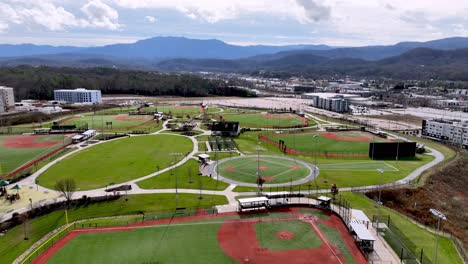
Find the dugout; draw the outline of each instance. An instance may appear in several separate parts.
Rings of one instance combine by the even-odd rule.
[[[369,146],[369,157],[373,159],[383,159],[390,158],[395,159],[396,157],[401,158],[414,158],[416,154],[416,142],[371,142]]]
[[[252,209],[265,209],[267,208],[269,204],[269,199],[266,197],[262,196],[260,197],[246,198],[238,199],[239,209],[239,211],[247,210]]]
[[[331,210],[331,198],[324,196],[319,196],[317,199],[319,203],[317,207],[322,208],[327,210]]]
[[[352,234],[358,244],[362,250],[370,252],[369,251],[374,251],[374,243],[375,239],[374,237],[366,227],[366,225],[359,223],[351,222],[350,224],[352,232]]]

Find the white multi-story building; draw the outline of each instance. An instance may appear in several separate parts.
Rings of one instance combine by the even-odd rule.
[[[348,99],[349,95],[336,94],[332,93],[312,93],[310,94],[306,94],[302,97],[305,98],[312,99],[312,105],[317,108],[325,109],[326,110],[340,113],[344,113],[349,111],[349,101]]]
[[[0,86],[0,112],[5,112],[14,107],[15,105],[14,97],[14,93],[13,88],[10,87]]]
[[[435,119],[431,120],[423,120],[422,127],[422,135],[427,137],[439,139],[456,145],[462,146],[467,149],[468,145],[468,120],[461,121],[459,120],[450,120]]]
[[[95,104],[102,103],[101,91],[99,90],[89,90],[82,88],[76,88],[78,89],[70,90],[64,89],[58,90],[54,90],[54,97],[55,101],[60,101],[70,103],[93,103]]]

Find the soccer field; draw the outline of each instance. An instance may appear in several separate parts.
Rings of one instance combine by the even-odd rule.
[[[339,218],[333,214],[310,208],[285,208],[271,211],[267,214],[240,214],[234,213],[186,217],[167,220],[150,221],[129,226],[92,229],[80,229],[73,231],[37,258],[34,263],[127,263],[240,263],[301,263],[367,263]],[[334,246],[329,247],[328,242]]]
[[[49,188],[54,188],[55,183],[58,179],[65,178],[73,178],[80,190],[84,190],[104,187],[110,184],[115,184],[144,176],[156,171],[158,167],[162,169],[169,166],[174,162],[174,158],[167,153],[172,152],[178,152],[184,155],[192,151],[193,145],[190,139],[184,137],[172,135],[151,135],[147,136],[136,136],[102,143],[83,150],[73,155],[66,158],[48,169],[38,177],[40,184]],[[179,161],[183,156],[178,158]]]
[[[222,119],[228,121],[235,121],[240,122],[241,127],[273,127],[282,128],[308,126],[308,120],[297,115],[289,113],[275,114],[267,114],[255,113],[253,114],[230,114],[222,115],[218,116],[218,119]]]
[[[280,183],[284,183],[299,180],[309,176],[313,174],[313,167],[299,160],[291,159],[282,157],[268,156],[261,156],[258,160],[257,156],[242,156],[224,160],[221,161],[215,171],[219,173],[222,177],[245,183],[257,183],[257,170],[259,170],[261,177],[265,180],[265,184]]]
[[[10,172],[24,164],[50,152],[62,146],[63,142],[67,143],[70,141],[68,136],[58,135],[15,135],[13,136],[0,136],[0,174],[2,174]]]

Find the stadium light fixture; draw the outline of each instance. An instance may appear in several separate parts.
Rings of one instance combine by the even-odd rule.
[[[440,226],[441,220],[447,220],[446,216],[442,213],[435,209],[430,208],[432,209],[428,210],[435,216],[438,218],[438,222],[436,236],[435,254],[433,263],[435,264],[437,263],[438,253],[438,245]]]

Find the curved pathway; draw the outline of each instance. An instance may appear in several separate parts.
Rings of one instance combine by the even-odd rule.
[[[193,150],[180,161],[175,164],[164,169],[136,179],[114,185],[117,186],[128,184],[132,186],[132,189],[126,193],[131,194],[146,194],[169,193],[175,193],[176,189],[141,189],[137,184],[137,182],[153,177],[177,167],[183,164],[198,153],[198,141],[195,136],[187,136],[170,133],[165,133],[167,130],[167,123],[171,120],[166,120],[163,124],[163,128],[152,134],[167,134],[190,138],[193,144]],[[432,152],[427,154],[436,157],[432,161],[414,170],[404,178],[393,183],[358,187],[354,187],[340,188],[340,191],[365,190],[375,188],[386,188],[398,185],[402,186],[415,179],[421,175],[426,170],[435,166],[444,160],[443,154],[434,149],[427,147]],[[98,144],[103,144],[110,141],[104,141],[89,145],[85,147],[81,147],[49,163],[33,174],[29,177],[22,180],[17,184],[37,188],[42,191],[55,191],[41,186],[37,186],[35,182],[38,176],[53,165],[83,149],[91,147]],[[231,182],[231,185],[223,191],[218,191],[202,190],[202,194],[222,195],[226,197],[231,205],[236,204],[235,196],[257,194],[251,192],[239,193],[231,191],[238,185],[238,182]],[[91,190],[74,192],[74,198],[81,197],[85,195],[92,197],[110,195],[104,190],[109,187]],[[16,212],[21,213],[29,210],[30,206],[14,210],[0,217],[0,222],[10,218],[12,214]],[[199,194],[200,190],[194,189],[178,189],[178,193],[188,193]],[[64,200],[64,197],[56,199],[42,202],[41,205],[53,203]],[[322,193],[329,192],[328,189],[312,190],[311,192]],[[305,178],[300,181],[292,182],[296,184],[307,182],[310,178]],[[203,135],[210,135],[210,132],[197,127],[197,130],[203,131]],[[270,184],[263,187],[276,187],[276,185]],[[146,136],[144,135],[130,135],[133,136]],[[120,140],[121,138],[109,140]],[[256,187],[258,185],[252,184]],[[289,185],[290,183],[285,184]]]

